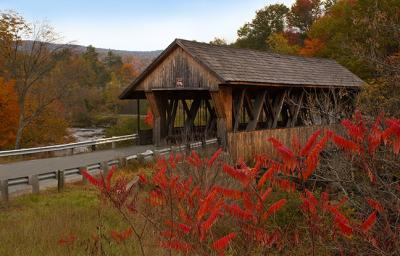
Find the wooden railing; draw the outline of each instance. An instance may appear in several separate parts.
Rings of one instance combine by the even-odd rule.
[[[304,144],[309,137],[313,133],[319,129],[325,130],[329,129],[335,131],[339,130],[337,125],[322,125],[320,126],[308,126],[289,128],[273,129],[252,131],[250,132],[242,132],[228,133],[228,146],[231,157],[235,160],[241,159],[245,161],[249,161],[254,160],[254,157],[261,154],[267,154],[272,157],[277,156],[277,152],[270,142],[268,142],[268,138],[273,137],[289,147],[292,143],[294,138],[297,138],[301,144]]]

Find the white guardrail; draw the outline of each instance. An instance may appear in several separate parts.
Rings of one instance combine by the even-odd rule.
[[[24,155],[39,153],[48,152],[52,152],[64,150],[72,150],[76,148],[94,146],[98,145],[105,144],[120,142],[124,141],[135,140],[140,137],[136,134],[127,135],[115,137],[105,138],[95,140],[91,140],[73,143],[56,145],[50,146],[31,148],[12,150],[0,151],[0,157],[2,157]]]
[[[55,181],[59,191],[63,189],[66,178],[76,177],[83,180],[84,183],[87,182],[81,173],[84,169],[91,173],[96,173],[103,172],[104,174],[108,172],[111,166],[117,165],[122,166],[126,165],[130,160],[137,160],[140,162],[150,160],[157,156],[164,156],[168,155],[172,152],[179,152],[210,146],[208,145],[219,144],[217,139],[213,138],[202,142],[196,142],[185,145],[167,147],[162,149],[148,150],[139,154],[131,155],[99,163],[93,163],[83,166],[62,170],[55,170],[51,172],[47,172],[9,179],[0,180],[0,188],[1,200],[5,201],[9,201],[9,189],[13,187],[26,185],[31,186],[31,192],[35,194],[39,193],[40,187],[40,182],[49,181]],[[135,135],[130,135],[97,140],[61,145],[47,147],[27,149],[23,152],[34,153],[52,151],[68,149],[76,147],[96,145],[127,140],[136,139],[138,135],[134,134]],[[23,151],[24,150],[9,150],[8,152]],[[7,151],[1,151],[0,153],[6,152]],[[20,153],[24,155],[28,153]]]

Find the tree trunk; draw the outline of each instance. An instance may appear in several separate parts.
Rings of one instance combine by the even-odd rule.
[[[15,143],[15,149],[20,149],[20,147],[23,131],[25,126],[24,117],[25,119],[24,112],[24,104],[19,103],[19,121],[18,126]]]

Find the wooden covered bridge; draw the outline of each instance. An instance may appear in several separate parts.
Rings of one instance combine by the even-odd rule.
[[[352,113],[354,105],[354,96],[363,84],[362,80],[342,66],[332,60],[284,55],[261,51],[213,45],[177,39],[156,59],[144,71],[121,95],[120,99],[147,99],[154,117],[153,130],[153,144],[158,145],[177,143],[184,143],[195,140],[217,137],[222,145],[231,147],[238,135],[250,144],[249,138],[263,131],[274,129],[333,124]]]

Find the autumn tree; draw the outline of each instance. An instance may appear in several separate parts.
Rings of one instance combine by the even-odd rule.
[[[288,15],[288,22],[291,27],[295,27],[299,29],[299,30],[306,33],[313,23],[321,16],[322,12],[322,0],[296,0],[291,9]]]
[[[398,117],[399,114],[397,110],[399,99],[397,92],[399,85],[398,53],[400,52],[400,2],[393,0],[376,0],[356,1],[344,0],[332,5],[329,10],[310,27],[304,47],[300,51],[301,55],[322,57],[334,59],[368,82],[363,91],[359,100],[359,106],[364,112],[376,115],[380,111],[384,110]]]
[[[306,39],[304,42],[304,47],[299,50],[299,54],[306,57],[310,57],[322,55],[325,45],[324,44],[320,39]]]
[[[5,149],[10,147],[14,144],[17,131],[18,119],[19,112],[18,109],[17,97],[16,93],[14,89],[14,82],[7,82],[2,78],[0,76],[0,121],[1,119],[0,126],[0,150]]]
[[[277,4],[273,5],[270,5],[256,12],[256,17],[249,23],[247,23],[238,30],[238,38],[235,44],[235,46],[239,47],[257,49],[268,49],[268,45],[266,43],[266,39],[273,33],[279,33],[284,31],[285,25],[285,18],[289,10],[285,5],[281,4]]]
[[[63,58],[63,50],[68,46],[61,44],[48,47],[52,43],[58,42],[58,36],[51,27],[43,23],[34,24],[26,22],[23,17],[15,13],[0,13],[0,41],[2,42],[0,46],[0,55],[5,61],[5,70],[2,71],[5,78],[15,80],[15,87],[19,111],[18,126],[15,143],[15,148],[20,148],[22,136],[25,128],[37,118],[40,114],[44,113],[51,104],[64,95],[68,84],[59,85],[57,84],[49,84],[45,79],[54,69],[59,61]],[[34,101],[33,108],[27,110],[28,102],[32,103]]]
[[[274,33],[269,36],[266,42],[269,46],[271,51],[278,53],[285,54],[289,54],[294,55],[298,53],[300,47],[299,46],[295,44],[291,45],[288,40],[283,33]]]
[[[68,132],[69,124],[66,117],[66,110],[64,106],[60,100],[55,100],[52,104],[48,106],[46,111],[41,114],[31,122],[28,125],[25,131],[20,144],[26,147],[45,146],[50,145],[67,143],[73,140]],[[28,107],[35,107],[34,103]]]

